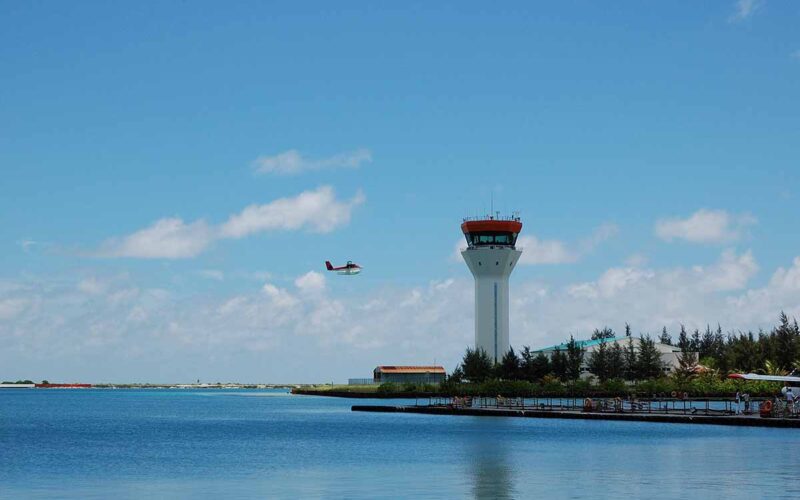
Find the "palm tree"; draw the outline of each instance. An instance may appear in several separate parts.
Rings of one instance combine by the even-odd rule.
[[[778,365],[774,363],[770,360],[766,360],[764,364],[764,368],[759,371],[766,375],[783,376],[787,375],[789,373],[785,370],[781,369]]]

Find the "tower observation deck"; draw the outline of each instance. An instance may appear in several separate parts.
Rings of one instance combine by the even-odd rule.
[[[505,218],[490,216],[476,219],[464,219],[461,228],[469,246],[460,253],[474,276],[475,284],[475,348],[484,350],[492,361],[498,363],[509,349],[509,278],[522,252],[515,247],[517,238],[522,228],[522,223],[519,217],[514,216]]]

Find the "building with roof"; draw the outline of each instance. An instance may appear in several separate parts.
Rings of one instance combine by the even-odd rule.
[[[377,366],[373,372],[373,380],[375,384],[390,383],[438,384],[444,382],[446,375],[445,369],[441,366]]]
[[[576,345],[584,351],[583,363],[581,369],[581,378],[586,378],[593,375],[588,369],[588,360],[591,353],[595,351],[601,343],[605,343],[609,348],[618,343],[623,349],[628,347],[628,341],[632,342],[635,349],[638,351],[640,340],[638,337],[612,337],[614,338],[576,341]],[[663,365],[663,370],[665,374],[669,374],[679,367],[680,347],[655,342],[655,347],[658,351]],[[567,343],[559,344],[535,350],[534,353],[543,353],[550,358],[556,350],[566,352],[567,348]]]

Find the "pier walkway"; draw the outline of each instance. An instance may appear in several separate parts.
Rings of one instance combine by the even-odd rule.
[[[409,413],[445,415],[544,418],[629,421],[769,427],[800,428],[800,414],[787,408],[775,408],[765,417],[760,415],[759,406],[765,404],[767,400],[751,402],[752,412],[737,414],[735,403],[722,399],[669,399],[623,400],[619,398],[594,400],[588,399],[538,398],[431,398],[427,403],[403,406],[367,405],[353,405],[351,411],[374,412]]]

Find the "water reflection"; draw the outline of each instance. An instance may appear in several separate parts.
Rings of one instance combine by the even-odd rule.
[[[515,497],[514,476],[514,470],[510,465],[509,454],[510,448],[513,444],[508,438],[504,431],[508,426],[508,422],[503,419],[491,419],[495,425],[489,425],[485,422],[476,422],[469,436],[469,442],[466,448],[471,457],[469,461],[471,468],[469,476],[473,479],[472,496],[477,499],[509,499]]]

